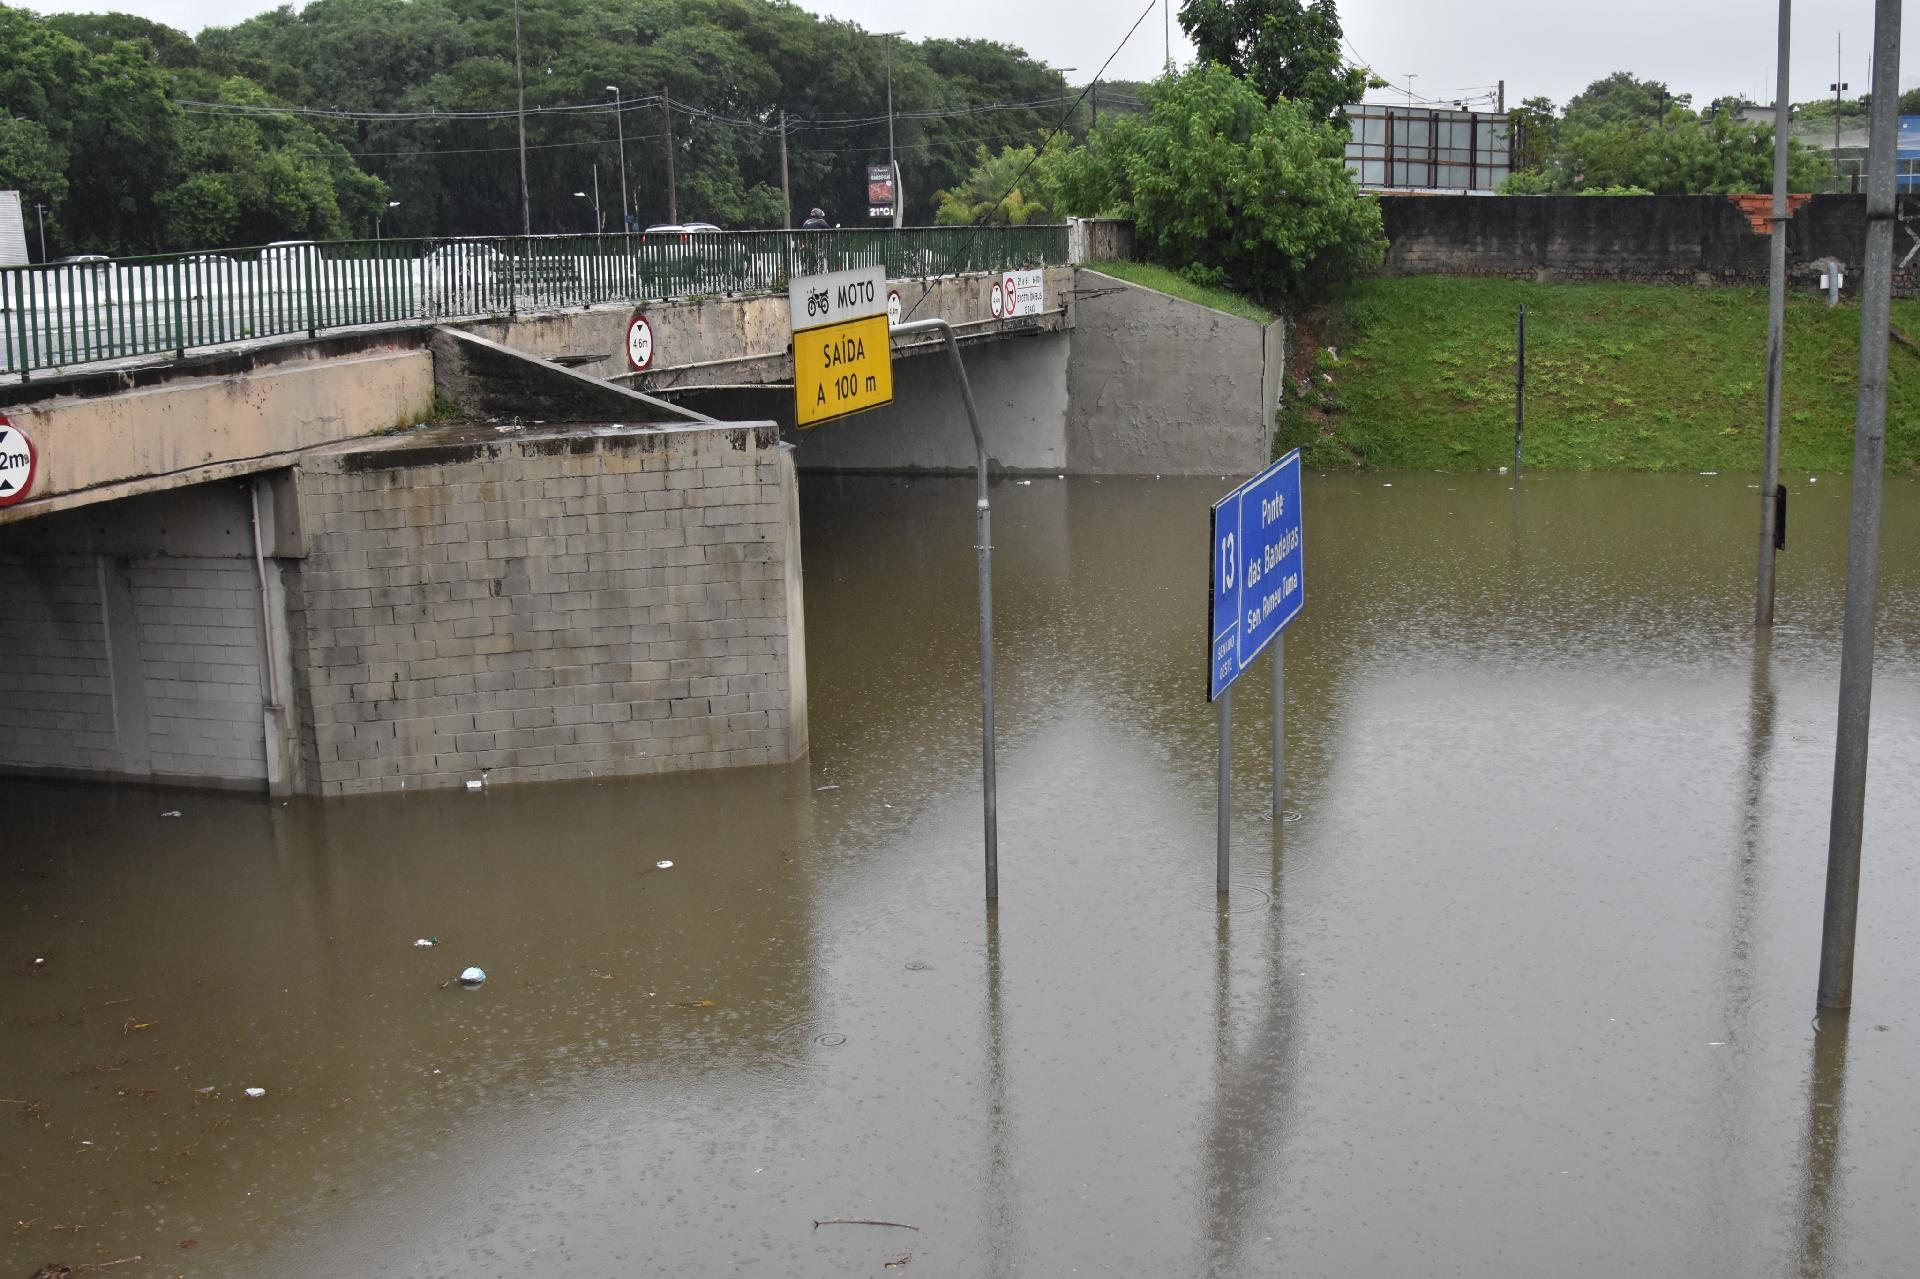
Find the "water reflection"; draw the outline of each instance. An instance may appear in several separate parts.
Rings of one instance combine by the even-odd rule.
[[[1836,1267],[1835,1249],[1841,1213],[1840,1178],[1849,1022],[1846,1012],[1827,1012],[1817,1017],[1806,1089],[1806,1113],[1798,1198],[1798,1275],[1803,1279],[1825,1279],[1844,1272]]]

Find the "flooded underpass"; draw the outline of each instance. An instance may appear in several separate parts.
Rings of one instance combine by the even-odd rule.
[[[1290,804],[1302,817],[1276,830],[1267,813],[1265,675],[1238,689],[1233,892],[1214,895],[1213,714],[1205,700],[1206,507],[1231,481],[1043,479],[994,486],[1000,738],[1000,904],[982,903],[971,480],[806,477],[803,499],[812,758],[788,768],[319,803],[31,781],[0,781],[0,1276],[135,1257],[106,1275],[1166,1274],[1899,1275],[1920,1250],[1920,872],[1909,855],[1920,814],[1920,484],[1889,483],[1855,1011],[1813,1021],[1831,773],[1847,484],[1797,478],[1775,638],[1756,650],[1750,616],[1755,495],[1740,477],[1306,477],[1307,608],[1288,638]]]

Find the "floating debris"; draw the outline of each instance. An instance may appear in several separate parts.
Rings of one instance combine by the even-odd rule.
[[[163,818],[180,818],[182,814],[181,810],[168,810],[159,815]]]
[[[465,781],[465,788],[469,791],[477,791],[482,790],[485,784],[483,780],[477,779],[473,779]]]
[[[487,980],[487,973],[482,969],[476,966],[471,966],[464,969],[459,975],[457,979],[461,986],[470,988],[479,986]]]
[[[827,784],[815,788],[815,793],[819,793],[831,791],[837,791],[841,787],[837,784]]]
[[[1705,477],[1717,477],[1719,472],[1712,470],[1698,472],[1699,475]]]
[[[428,948],[435,947],[439,944],[437,936],[425,938],[417,938],[412,945],[416,948]]]
[[[664,870],[672,868],[674,864],[671,860],[663,859],[656,862],[656,869]]]
[[[250,1099],[260,1099],[266,1097],[266,1089],[259,1087],[246,1087],[243,1091],[245,1096]]]
[[[908,1251],[899,1253],[883,1262],[883,1268],[902,1268],[911,1262],[913,1254]]]

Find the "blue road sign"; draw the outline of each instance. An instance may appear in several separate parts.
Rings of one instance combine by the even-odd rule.
[[[1300,466],[1297,449],[1216,503],[1211,511],[1211,596],[1209,638],[1209,701],[1217,699],[1297,615],[1304,603]]]

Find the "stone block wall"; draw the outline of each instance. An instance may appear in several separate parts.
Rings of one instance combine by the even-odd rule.
[[[115,729],[112,680],[98,572],[91,557],[0,558],[0,668],[0,766],[64,770],[113,770],[120,764]]]
[[[249,787],[267,781],[261,597],[245,485],[218,482],[56,513],[0,528],[0,674],[0,767],[222,787]]]
[[[229,781],[259,781],[266,777],[262,714],[264,697],[259,586],[254,565],[248,560],[183,559],[130,562],[123,566],[132,595],[132,619],[138,630],[139,685],[144,707],[150,771],[154,776]]]
[[[303,467],[298,488],[310,555],[288,582],[304,789],[330,794],[786,762],[806,749],[798,513],[791,455],[772,426],[658,430],[599,427],[548,430],[502,439],[491,427],[335,454]]]

